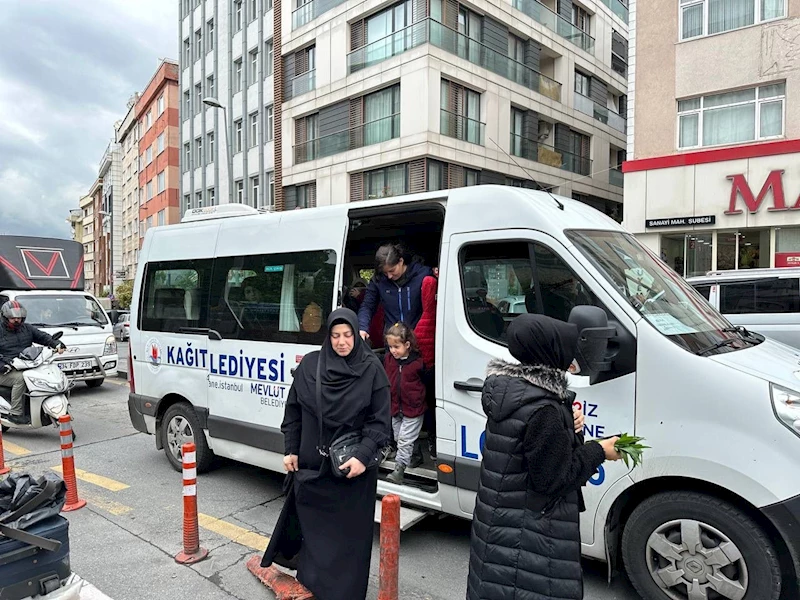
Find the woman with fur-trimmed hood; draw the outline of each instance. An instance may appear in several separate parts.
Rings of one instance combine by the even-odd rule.
[[[487,424],[479,490],[473,517],[467,600],[579,600],[583,598],[579,514],[583,508],[580,489],[605,461],[621,458],[613,448],[617,438],[583,444],[583,418],[573,416],[572,403],[576,395],[567,389],[566,371],[576,355],[578,331],[575,325],[539,315],[520,315],[508,328],[509,351],[520,365],[496,359],[489,363],[482,398]]]

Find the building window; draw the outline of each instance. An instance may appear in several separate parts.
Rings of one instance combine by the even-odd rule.
[[[242,0],[234,0],[234,32],[238,32],[242,30],[243,21],[243,17],[242,13],[243,11]]]
[[[445,165],[438,161],[428,159],[427,164],[427,180],[428,178],[427,187],[427,191],[438,191],[446,188],[444,172],[445,172]]]
[[[481,121],[480,93],[448,80],[442,79],[441,84],[441,116],[440,129],[442,134],[475,144],[483,144],[484,125]]]
[[[590,14],[583,8],[573,3],[572,8],[572,24],[585,33],[590,34]]]
[[[248,16],[250,21],[254,21],[258,15],[257,4],[257,0],[250,0],[249,5],[249,12]]]
[[[146,125],[146,129],[149,129],[152,125],[152,109],[147,112],[146,117],[146,122],[145,120]]]
[[[249,53],[250,59],[250,74],[249,83],[252,83],[258,81],[258,49],[256,48]]]
[[[182,213],[184,213],[192,208],[191,205],[190,196],[186,193],[183,197],[183,202]]]
[[[265,3],[265,13],[273,9],[273,0],[266,0]]]
[[[191,166],[191,152],[190,145],[187,141],[184,145],[184,171],[188,171]]]
[[[468,169],[464,168],[464,186],[472,186],[479,185],[479,170]]]
[[[268,180],[268,206],[273,208],[275,201],[275,187],[274,172],[270,172],[267,174]]]
[[[680,0],[680,39],[685,40],[702,36],[725,32],[749,26],[764,21],[786,17],[786,0]]]
[[[779,137],[783,135],[785,92],[785,83],[779,83],[759,87],[678,101],[678,109],[679,149],[731,144]]]
[[[215,39],[215,30],[214,23],[213,19],[207,22],[207,31],[206,36],[207,44],[207,51],[209,52],[214,49]]]
[[[240,180],[235,183],[236,191],[236,202],[240,203],[240,204],[244,202],[244,184],[242,180]]]
[[[274,51],[273,40],[271,39],[265,42],[266,54],[265,77],[271,76],[273,75]]]
[[[250,133],[250,148],[258,146],[258,114],[259,113],[255,112],[249,115]]]
[[[214,146],[215,136],[214,132],[209,132],[207,135],[207,164],[213,163],[214,159]]]
[[[215,188],[209,188],[207,191],[207,205],[210,206],[214,206],[216,205],[215,194]]]
[[[203,148],[202,137],[195,138],[195,160],[194,164],[198,167],[203,164]]]
[[[183,43],[184,67],[187,67],[191,62],[190,38],[186,38]]]
[[[148,201],[152,199],[153,197],[153,181],[151,180],[147,182],[146,187],[146,197]]]
[[[163,152],[165,148],[165,133],[163,133],[158,136],[157,141],[157,153],[159,154]]]
[[[374,144],[400,137],[400,85],[395,85],[391,87],[368,95],[364,97],[364,145]]]
[[[163,93],[158,99],[157,104],[158,114],[160,115],[164,113],[165,109],[165,99]]]
[[[199,114],[202,110],[203,104],[202,100],[203,98],[202,91],[202,87],[200,83],[195,85],[196,107],[196,114]]]
[[[195,52],[196,60],[200,60],[203,56],[202,37],[202,30],[198,29],[195,33]]]
[[[242,60],[241,58],[234,61],[234,93],[241,92],[243,83],[242,80]]]
[[[512,107],[511,112],[511,133],[510,146],[512,155],[520,157],[524,157],[523,150],[523,142],[524,138],[523,134],[524,116],[524,112],[516,108]]]
[[[197,208],[202,208],[203,206],[203,193],[199,191],[195,193],[195,204]]]
[[[158,226],[164,226],[165,224],[165,210],[162,209],[162,210],[157,213],[157,222]]]
[[[372,199],[396,196],[408,193],[408,181],[407,164],[401,164],[364,173],[367,195],[367,199]]]
[[[252,206],[257,208],[261,206],[260,204],[259,189],[259,176],[255,176],[250,178],[250,196],[249,200]]]
[[[153,226],[153,218],[152,216],[148,216],[146,220],[146,227],[145,231],[151,229]]]
[[[586,97],[590,97],[590,82],[591,80],[589,76],[577,70],[575,72],[575,92],[582,95]]]
[[[272,141],[274,137],[274,113],[273,104],[265,108],[266,116],[266,129],[265,133],[266,137],[266,142]]]
[[[165,171],[161,171],[157,176],[157,193],[162,193],[166,190],[165,183]]]
[[[235,134],[234,132],[234,152],[238,153],[242,151],[243,147],[243,130],[242,132],[243,127],[242,120],[240,119],[234,123]]]
[[[147,147],[145,155],[146,157],[146,164],[148,165],[152,162],[153,158],[152,145]]]
[[[215,76],[212,74],[207,77],[206,86],[208,96],[213,98],[216,97],[215,92]]]
[[[183,114],[184,120],[188,119],[191,115],[191,99],[189,90],[185,90],[183,95],[184,99],[183,108],[184,106]]]

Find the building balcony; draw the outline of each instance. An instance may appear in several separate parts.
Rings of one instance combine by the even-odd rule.
[[[516,134],[511,134],[511,154],[540,164],[557,168],[584,176],[592,175],[592,160],[542,143]]]
[[[101,159],[99,169],[99,173],[101,177],[106,173],[111,166],[113,160],[112,145],[113,144],[109,143]]]
[[[315,89],[315,70],[312,70],[295,77],[290,80],[291,92],[291,98],[293,98],[311,91]]]
[[[628,6],[620,0],[601,0],[603,4],[610,8],[614,14],[615,14],[627,24],[629,23],[628,16]]]
[[[302,4],[292,12],[292,31],[312,21],[319,16],[328,11],[344,3],[345,0],[311,0]]]
[[[474,144],[484,145],[485,127],[485,123],[469,118],[465,116],[450,112],[444,109],[440,109],[440,130],[441,134]]]
[[[624,177],[623,172],[619,169],[613,168],[609,170],[609,183],[610,185],[622,188],[624,185]]]
[[[622,133],[626,133],[626,119],[620,115],[599,104],[590,98],[575,91],[574,98],[575,109],[591,117]]]
[[[383,142],[400,137],[400,114],[390,116],[369,122],[355,127],[294,145],[294,164],[300,164],[366,146]]]
[[[568,21],[537,0],[513,0],[513,6],[530,17],[535,21],[594,56],[595,39]]]
[[[348,75],[368,67],[382,62],[428,42],[428,23],[426,19],[348,53],[347,57]]]

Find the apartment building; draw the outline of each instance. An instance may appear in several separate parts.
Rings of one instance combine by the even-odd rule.
[[[680,274],[690,276],[718,269],[800,266],[800,170],[800,106],[789,101],[800,88],[800,66],[797,61],[800,0],[631,0],[629,129],[625,181],[624,224]]]
[[[139,139],[137,152],[139,164],[138,184],[140,197],[139,201],[137,247],[137,261],[139,248],[147,228],[172,224],[180,221],[180,210],[179,191],[180,185],[179,160],[179,116],[180,94],[178,86],[178,63],[164,59],[136,104]]]
[[[94,231],[94,205],[93,190],[90,190],[88,194],[80,199],[79,203],[79,207],[82,216],[81,225],[82,230],[81,239],[84,249],[84,273],[85,289],[90,292],[94,292],[94,250],[95,246]]]
[[[182,209],[230,201],[284,210],[486,183],[550,189],[582,200],[621,220],[622,178],[619,166],[625,159],[627,95],[627,7],[619,0],[473,0],[389,1],[293,0],[274,4],[269,0],[182,0],[180,20]]]
[[[116,217],[121,218],[121,237],[113,242],[119,244],[122,255],[122,270],[124,274],[123,280],[132,280],[135,275],[139,246],[139,179],[138,175],[139,143],[139,130],[136,115],[136,104],[140,95],[136,92],[128,101],[126,115],[116,128],[116,143],[120,146],[122,181],[122,213]]]
[[[86,289],[99,296],[108,284],[109,277],[108,268],[110,261],[108,238],[104,231],[106,218],[103,214],[103,180],[98,177],[89,190],[87,196],[90,200],[86,206],[88,211],[85,220],[85,226],[88,226],[91,239],[89,250],[84,245],[85,252],[84,256],[86,281]]]

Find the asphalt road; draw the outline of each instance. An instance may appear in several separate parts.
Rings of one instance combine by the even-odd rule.
[[[201,544],[211,552],[207,560],[190,567],[178,565],[172,559],[182,546],[182,510],[181,475],[171,468],[151,437],[134,431],[127,414],[127,384],[120,378],[91,390],[80,384],[71,395],[76,435],[75,464],[79,470],[78,495],[89,502],[85,508],[68,514],[71,528],[72,569],[114,600],[203,600],[275,598],[244,567],[248,557],[263,550],[281,509],[281,475],[227,460],[198,481]],[[401,536],[400,590],[401,599],[460,600],[464,598],[469,548],[469,524],[461,519],[430,517]],[[40,473],[59,465],[58,434],[54,428],[25,433],[8,432],[4,437],[6,460],[14,470]],[[606,585],[605,565],[585,562],[587,600],[638,600],[624,577],[618,575],[611,586]],[[376,529],[369,600],[377,598],[378,535]]]

